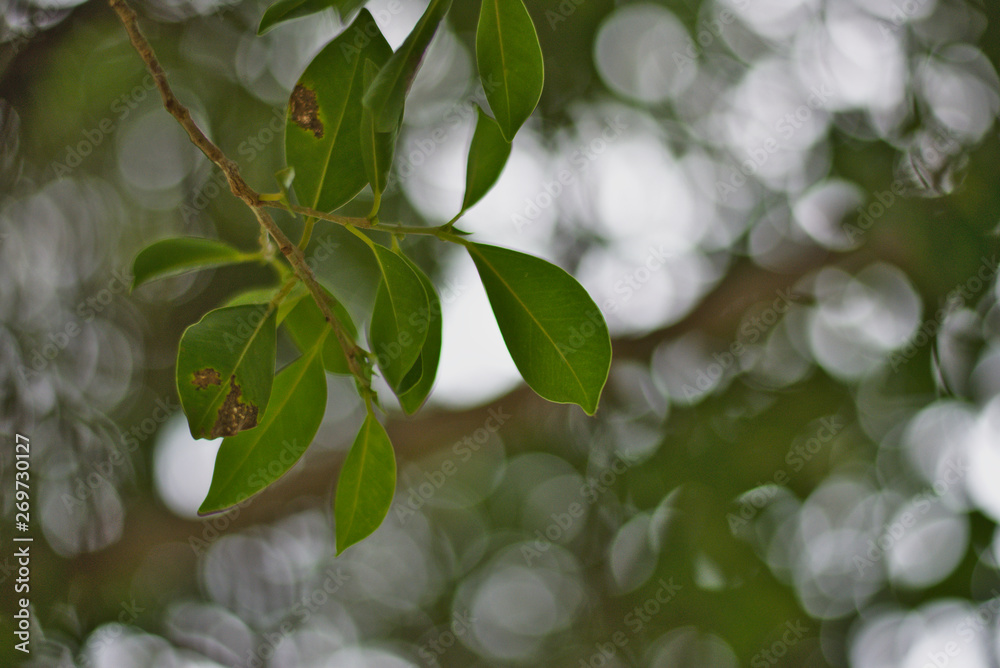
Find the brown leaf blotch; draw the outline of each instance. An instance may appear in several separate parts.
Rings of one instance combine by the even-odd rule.
[[[206,368],[194,372],[192,382],[196,387],[198,389],[205,389],[209,385],[221,385],[221,379],[217,370],[210,368]]]
[[[290,115],[293,121],[302,128],[313,133],[318,140],[324,136],[324,126],[318,116],[319,108],[316,93],[298,83],[294,88],[290,100]]]
[[[233,374],[230,379],[230,390],[218,412],[218,417],[209,436],[213,438],[232,436],[244,430],[257,426],[258,407],[252,404],[243,403],[240,399],[242,392]]]

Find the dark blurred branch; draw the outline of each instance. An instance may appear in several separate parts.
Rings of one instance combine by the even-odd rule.
[[[109,0],[110,5],[120,17],[132,44],[152,75],[163,100],[164,107],[186,131],[192,143],[220,168],[226,177],[232,193],[243,201],[253,212],[262,228],[274,239],[280,250],[288,260],[298,278],[304,282],[336,336],[344,352],[352,373],[366,389],[370,391],[368,379],[364,372],[362,362],[366,354],[355,342],[333,313],[327,299],[301,249],[291,242],[265,209],[258,193],[248,186],[240,174],[238,165],[226,156],[224,152],[205,135],[192,118],[188,109],[177,99],[169,85],[165,72],[159,63],[151,46],[139,28],[137,15],[124,0]]]

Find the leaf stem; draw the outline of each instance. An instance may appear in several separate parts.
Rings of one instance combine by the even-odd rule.
[[[391,224],[377,224],[370,228],[379,231],[386,232],[395,235],[405,235],[409,234],[434,236],[443,241],[451,241],[457,236],[452,234],[446,225],[431,227],[415,226]]]
[[[287,265],[281,262],[277,257],[272,256],[270,257],[265,257],[264,261],[270,264],[277,272],[281,280],[287,280],[289,276],[294,274]]]
[[[305,224],[299,244],[299,248],[306,248],[311,238],[312,232],[317,219],[311,216],[306,218]]]
[[[371,222],[367,217],[354,217],[342,216],[323,212],[306,206],[296,205],[281,201],[266,200],[258,202],[261,207],[275,208],[299,214],[304,216],[336,223],[343,225],[353,225],[364,228],[373,226]]]
[[[344,227],[362,241],[370,248],[374,249],[375,244],[370,238],[359,230],[356,226],[348,224]]]
[[[445,224],[436,227],[416,226],[409,226],[397,224],[388,224],[376,222],[366,217],[349,217],[326,213],[307,207],[274,201],[262,201],[260,206],[280,209],[317,219],[335,223],[350,228],[371,229],[396,234],[406,234],[434,236],[446,241],[454,241],[450,234],[455,222],[460,218],[461,214]]]
[[[373,402],[376,400],[375,393],[368,387],[363,389],[362,393],[366,408],[367,415],[374,419],[375,419],[375,412]]]
[[[266,240],[267,235],[273,238],[282,254],[288,259],[296,276],[304,283],[337,337],[346,357],[349,369],[363,387],[370,388],[370,376],[365,375],[363,363],[365,354],[333,313],[313,272],[306,262],[305,256],[300,247],[293,244],[264,208],[275,204],[262,201],[259,194],[245,182],[239,171],[238,165],[207,137],[193,119],[189,111],[177,98],[170,87],[165,73],[148,41],[139,27],[137,15],[125,0],[109,0],[110,6],[118,15],[134,48],[147,67],[161,95],[165,109],[172,115],[187,133],[192,143],[222,170],[234,195],[243,201],[251,209],[265,234],[261,237]],[[262,248],[267,251],[270,241]]]
[[[279,307],[281,303],[287,296],[298,282],[298,277],[292,277],[285,282],[280,290],[272,299],[269,304],[269,312]]]

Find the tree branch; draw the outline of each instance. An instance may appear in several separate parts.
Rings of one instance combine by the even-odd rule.
[[[338,339],[352,373],[366,389],[370,391],[370,384],[362,366],[365,353],[355,342],[333,313],[325,295],[306,259],[302,250],[289,239],[265,209],[259,194],[244,181],[235,162],[228,158],[222,150],[204,134],[192,118],[188,109],[177,99],[169,85],[165,72],[159,63],[151,46],[139,27],[137,15],[125,0],[109,0],[110,5],[118,15],[122,22],[133,46],[150,72],[161,95],[165,109],[172,115],[187,133],[192,143],[223,171],[233,194],[245,202],[253,212],[261,227],[274,239],[283,255],[287,258],[297,276],[306,286]]]

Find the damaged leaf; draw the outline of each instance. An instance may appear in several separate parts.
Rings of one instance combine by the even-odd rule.
[[[290,98],[285,134],[285,148],[288,164],[295,168],[294,191],[302,204],[321,211],[331,211],[340,207],[355,197],[369,183],[362,148],[362,96],[364,92],[364,65],[367,60],[379,67],[387,61],[392,52],[369,11],[362,10],[352,25],[323,49],[303,72]]]
[[[237,382],[235,375],[231,375],[229,381],[229,390],[217,414],[217,418],[212,428],[210,436],[214,438],[233,435],[243,430],[252,428],[257,425],[258,406],[252,403],[247,402],[242,399],[242,389]]]
[[[221,385],[221,379],[217,370],[210,368],[206,368],[194,372],[192,382],[199,389],[205,389],[210,385]]]
[[[274,396],[262,418],[259,427],[224,439],[217,456],[211,486],[206,498],[199,509],[199,515],[216,512],[233,506],[262,490],[287,472],[298,460],[314,438],[322,421],[327,401],[327,387],[321,359],[324,339],[320,338],[312,348],[277,374],[274,380]]]
[[[310,132],[318,139],[322,139],[324,135],[324,127],[318,116],[319,109],[316,92],[298,83],[294,88],[290,98],[289,109],[289,118],[300,127]]]
[[[274,376],[276,345],[276,312],[265,303],[225,307],[209,312],[198,322],[187,328],[180,341],[176,371],[177,389],[193,438],[215,438],[233,435],[256,426],[267,405]]]

